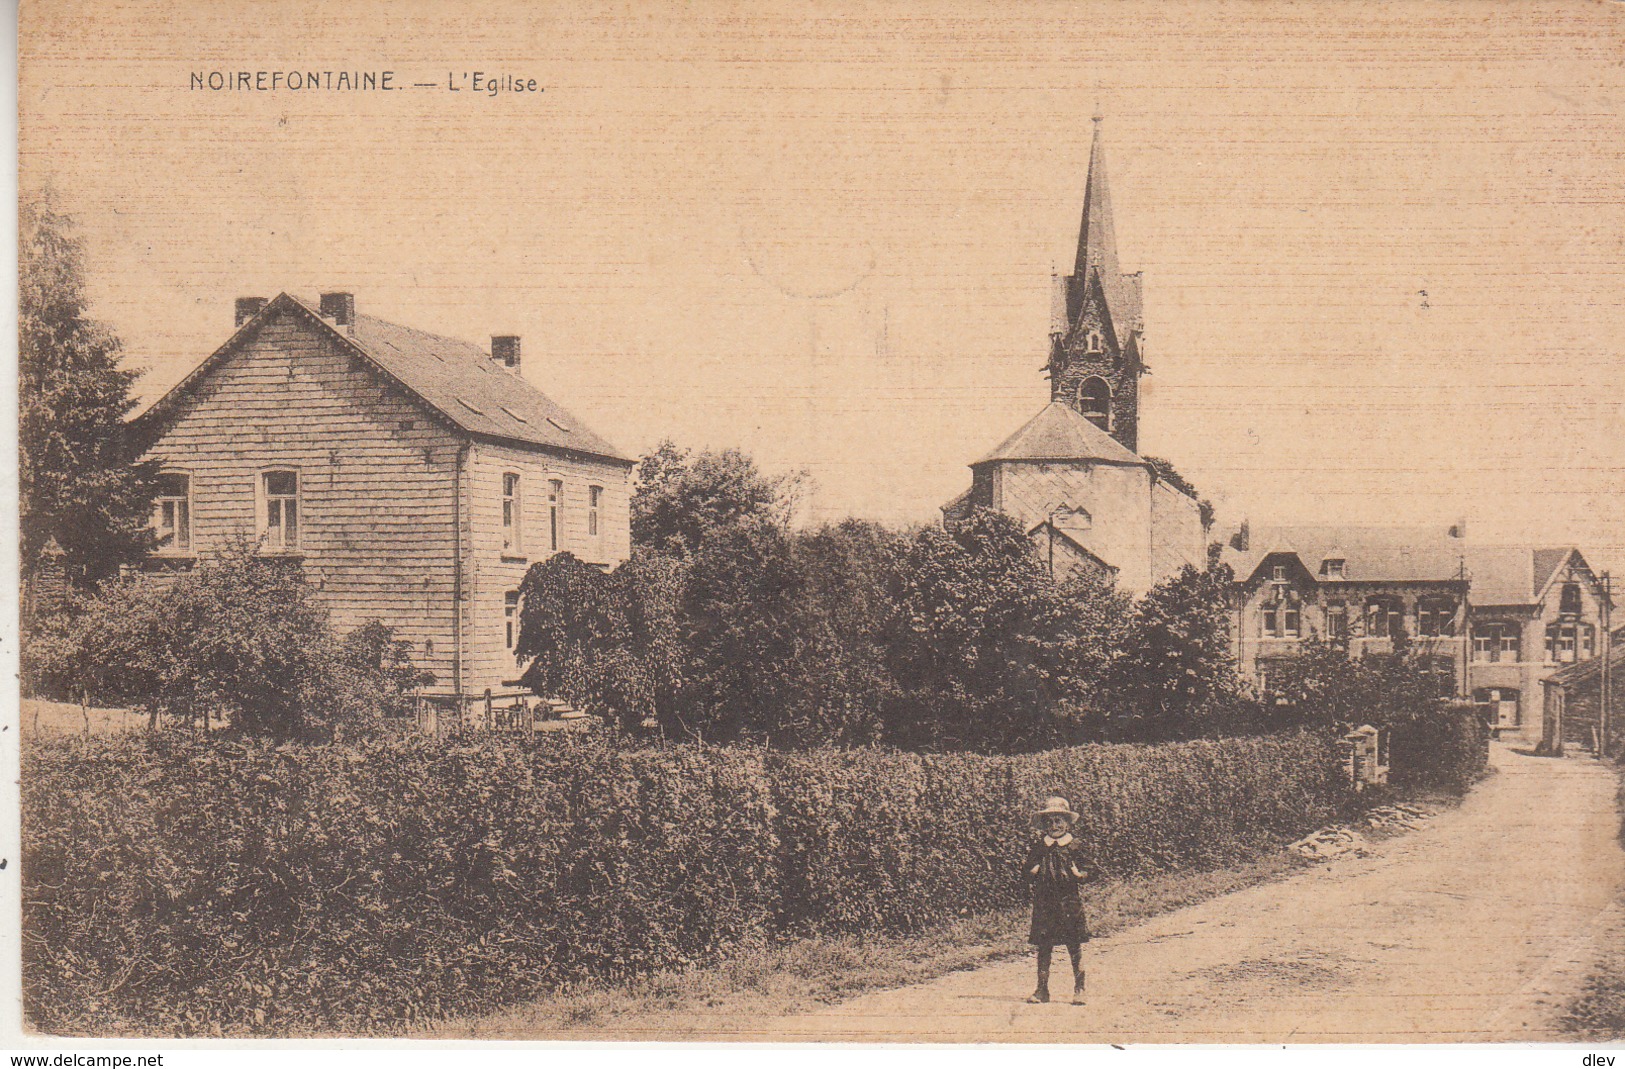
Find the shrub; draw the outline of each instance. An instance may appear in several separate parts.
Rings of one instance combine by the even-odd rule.
[[[434,678],[412,666],[409,644],[397,641],[388,627],[373,621],[338,641],[330,631],[327,616],[296,566],[256,555],[249,547],[235,546],[177,576],[137,574],[109,582],[95,595],[30,636],[26,681],[40,694],[67,699],[86,696],[102,704],[141,706],[185,724],[223,719],[235,733],[281,739],[330,736],[335,730],[357,730],[380,716],[399,715],[408,708],[411,692]]]
[[[914,932],[946,916],[1017,905],[1025,894],[1017,869],[1035,800],[1056,791],[1073,800],[1097,875],[1219,863],[1317,827],[1344,802],[1331,742],[1313,734],[1148,746],[1087,746],[1031,756],[915,755],[876,750],[795,753],[685,746],[623,751],[595,738],[483,739],[475,747],[415,738],[320,747],[154,733],[27,745],[23,781],[24,982],[28,1018],[43,1031],[159,1034],[396,1032],[428,1017],[480,1013],[573,980],[618,978],[715,961],[793,932]]]

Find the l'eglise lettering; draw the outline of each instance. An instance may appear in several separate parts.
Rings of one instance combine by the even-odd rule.
[[[260,71],[193,71],[190,75],[190,90],[270,92],[283,91],[389,91],[404,87],[395,83],[395,71],[348,71],[310,70]]]

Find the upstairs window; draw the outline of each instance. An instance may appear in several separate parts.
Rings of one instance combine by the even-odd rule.
[[[603,487],[594,485],[589,487],[587,521],[589,538],[596,540],[600,537],[600,512],[602,501]]]
[[[562,527],[563,481],[555,479],[549,481],[548,506],[550,551],[557,552],[561,544]]]
[[[1549,625],[1546,630],[1546,659],[1548,664],[1567,664],[1589,659],[1594,656],[1594,631],[1590,625],[1570,622]]]
[[[1277,583],[1286,583],[1288,578],[1287,571],[1287,566],[1283,564],[1278,564],[1273,566],[1272,571],[1272,582]]]
[[[1404,615],[1402,604],[1397,598],[1379,596],[1368,599],[1366,606],[1366,637],[1377,638],[1396,638],[1403,630]]]
[[[161,553],[185,553],[190,551],[190,482],[188,474],[166,473],[160,476],[152,517],[152,526],[158,540],[157,550]]]
[[[502,521],[503,551],[508,554],[518,554],[523,551],[522,536],[522,510],[521,479],[517,473],[504,473],[502,477]]]
[[[1502,622],[1489,622],[1473,626],[1473,660],[1480,663],[1517,662],[1520,658],[1520,634],[1516,625]]]
[[[299,480],[297,472],[289,470],[263,472],[261,476],[263,506],[262,518],[263,546],[272,551],[288,551],[298,548],[300,533]]]
[[[1323,562],[1322,571],[1323,576],[1328,579],[1341,580],[1345,578],[1345,560],[1341,558],[1328,558]]]
[[[1565,582],[1560,590],[1560,614],[1578,616],[1582,611],[1582,603],[1580,585],[1575,582]]]
[[[1111,395],[1109,385],[1098,376],[1090,376],[1084,380],[1079,389],[1079,411],[1088,419],[1104,430],[1110,430],[1110,415]]]
[[[1279,598],[1266,603],[1262,609],[1262,624],[1264,636],[1274,638],[1301,638],[1301,611],[1299,603],[1289,598]]]
[[[507,591],[504,596],[504,612],[505,646],[506,650],[513,651],[516,647],[520,598],[519,591]]]
[[[1453,635],[1456,606],[1452,600],[1440,598],[1430,598],[1420,601],[1418,607],[1418,633],[1424,637],[1444,637]]]

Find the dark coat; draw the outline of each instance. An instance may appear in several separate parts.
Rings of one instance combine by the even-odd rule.
[[[1063,844],[1049,845],[1041,836],[1031,845],[1024,867],[1033,888],[1033,912],[1029,941],[1036,946],[1073,945],[1087,941],[1090,937],[1082,906],[1080,888],[1083,873],[1081,844],[1075,837]]]

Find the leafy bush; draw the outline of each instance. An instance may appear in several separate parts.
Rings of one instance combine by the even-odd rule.
[[[23,778],[24,982],[28,1018],[43,1031],[154,1034],[396,1032],[428,1017],[484,1012],[571,980],[616,978],[717,960],[793,932],[913,932],[946,916],[1012,906],[1024,898],[1017,870],[1035,800],[1057,791],[1074,800],[1093,869],[1103,875],[1222,862],[1315,828],[1344,803],[1331,742],[1312,734],[1147,746],[1088,746],[1029,756],[915,755],[875,750],[790,752],[682,746],[630,751],[590,738],[484,739],[474,747],[417,738],[317,747],[151,733],[27,745]]]
[[[236,733],[280,739],[330,735],[338,729],[353,729],[377,717],[404,713],[414,690],[434,679],[411,665],[410,648],[381,623],[368,623],[339,642],[330,631],[326,615],[297,567],[237,545],[179,575],[135,574],[109,582],[96,594],[31,635],[27,656],[27,682],[41,695],[66,699],[87,696],[101,704],[143,706],[183,724],[223,719]]]

